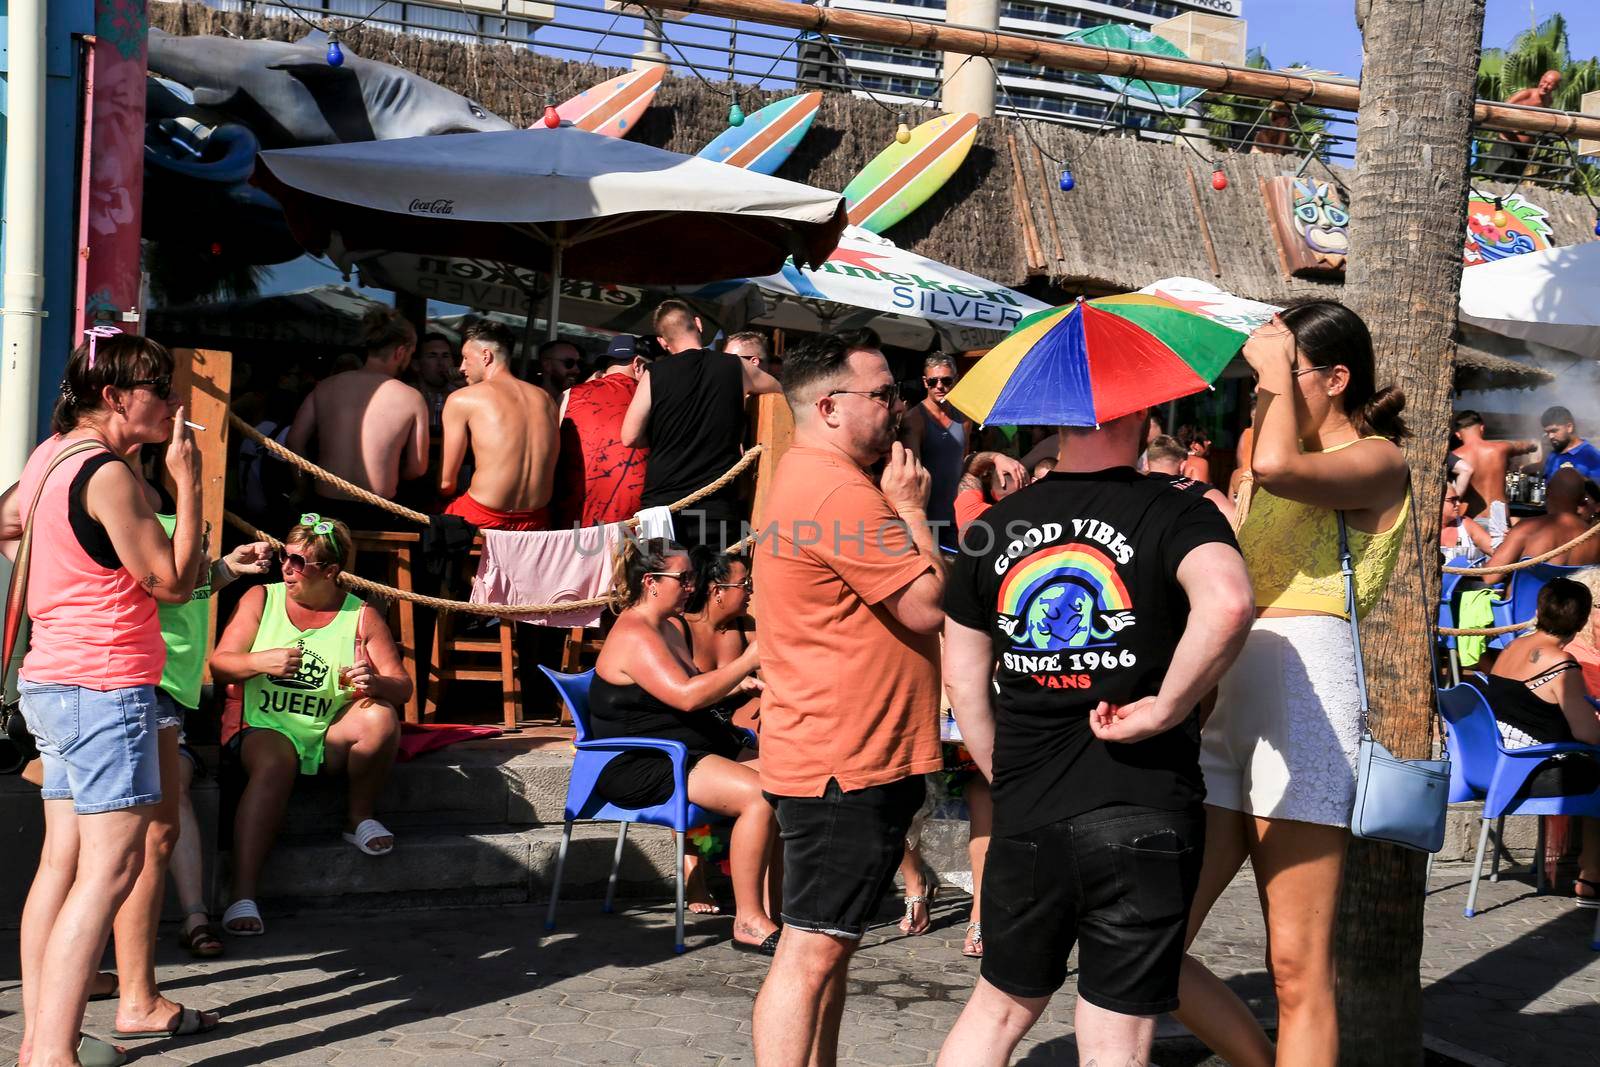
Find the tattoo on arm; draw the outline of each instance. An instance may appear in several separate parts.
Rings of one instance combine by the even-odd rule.
[[[152,573],[145,576],[140,583],[147,591],[152,592],[163,584],[162,580]]]

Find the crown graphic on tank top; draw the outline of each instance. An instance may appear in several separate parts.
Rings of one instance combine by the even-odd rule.
[[[297,642],[302,658],[300,667],[292,677],[273,680],[274,684],[282,688],[309,691],[317,691],[324,688],[331,669],[328,663],[302,643]]]

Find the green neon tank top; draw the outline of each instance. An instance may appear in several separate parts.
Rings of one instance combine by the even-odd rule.
[[[333,621],[320,628],[301,630],[290,621],[286,609],[286,590],[282,582],[267,586],[265,604],[252,652],[299,646],[302,651],[302,663],[295,676],[287,679],[257,675],[245,683],[242,716],[246,726],[273,729],[286,736],[299,754],[301,774],[315,775],[322,765],[324,734],[339,711],[353,698],[353,690],[340,689],[339,673],[356,662],[356,641],[362,600],[348,593]]]
[[[195,588],[188,601],[180,604],[159,603],[158,608],[162,634],[166,646],[167,658],[160,685],[179,706],[191,710],[198,708],[206,660],[212,590],[208,566],[200,584]],[[176,515],[157,513],[157,517],[169,538],[174,534]]]

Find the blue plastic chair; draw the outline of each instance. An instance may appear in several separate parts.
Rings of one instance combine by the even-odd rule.
[[[1507,815],[1567,815],[1600,816],[1600,791],[1582,795],[1517,799],[1530,777],[1547,758],[1564,752],[1583,752],[1600,759],[1600,747],[1573,742],[1554,743],[1511,749],[1504,748],[1491,707],[1482,691],[1469,682],[1439,690],[1439,707],[1445,722],[1448,746],[1452,754],[1450,802],[1483,799],[1483,809],[1473,877],[1464,915],[1473,918],[1491,822]],[[1538,890],[1543,891],[1543,823],[1541,817],[1537,866]],[[1591,947],[1600,952],[1600,922]]]
[[[545,924],[546,931],[554,929],[559,893],[574,821],[618,821],[619,829],[603,910],[611,913],[628,826],[635,823],[672,827],[676,840],[676,883],[675,952],[684,953],[685,897],[683,870],[686,832],[691,828],[723,820],[722,816],[701,809],[687,801],[686,775],[687,747],[679,741],[650,738],[590,738],[588,693],[595,671],[578,674],[559,673],[541,665],[540,670],[550,679],[569,708],[576,731],[575,753],[564,810],[564,826]],[[673,794],[662,804],[642,809],[628,809],[611,804],[595,793],[596,782],[605,765],[619,753],[634,750],[660,751],[671,760],[674,783]]]

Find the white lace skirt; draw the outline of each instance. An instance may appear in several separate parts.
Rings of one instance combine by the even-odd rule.
[[[1260,817],[1302,821],[1333,826],[1348,826],[1355,792],[1355,771],[1359,734],[1359,694],[1349,622],[1331,615],[1257,619],[1237,661],[1221,681],[1215,710],[1202,731],[1201,760],[1207,803]]]

